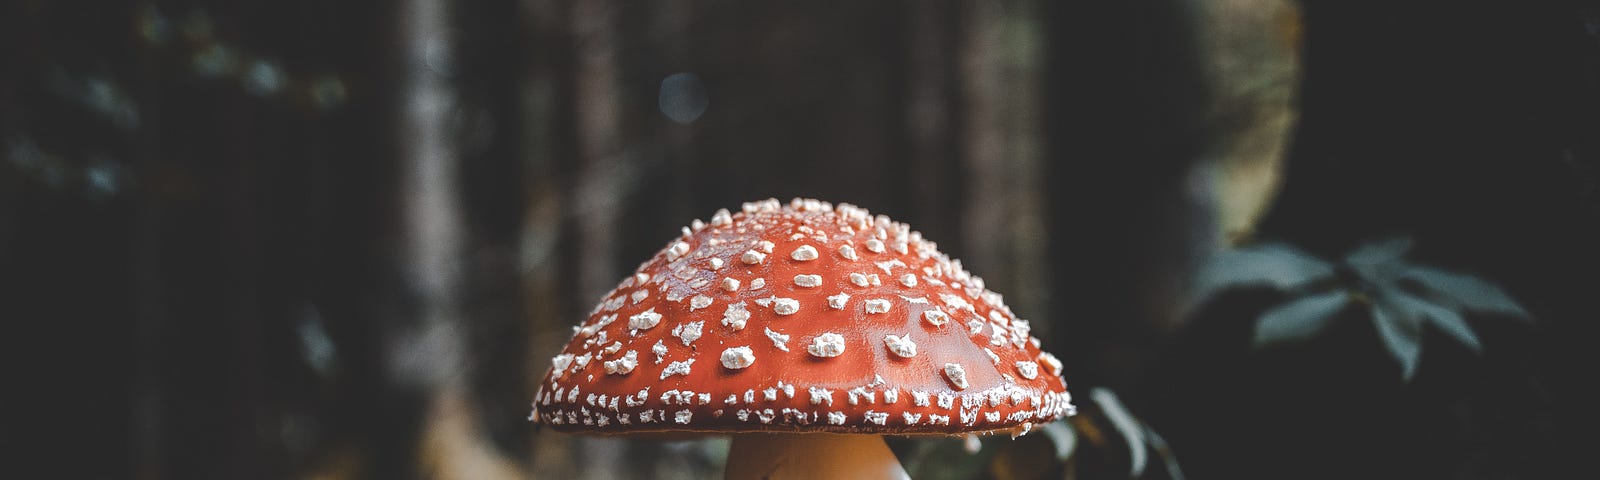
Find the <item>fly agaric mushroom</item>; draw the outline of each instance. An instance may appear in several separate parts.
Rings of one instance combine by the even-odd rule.
[[[691,432],[709,434],[735,434],[726,473],[729,478],[805,476],[906,476],[880,435],[1026,434],[1034,425],[1075,413],[1055,356],[1041,350],[1026,321],[1016,317],[996,293],[907,226],[847,204],[796,199],[786,206],[772,199],[744,204],[741,214],[718,210],[709,224],[698,221],[604,297],[552,365],[539,385],[530,419],[559,431],[604,434]]]

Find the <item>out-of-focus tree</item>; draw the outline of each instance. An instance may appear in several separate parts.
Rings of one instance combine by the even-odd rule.
[[[1050,437],[990,438],[971,456],[964,441],[898,441],[899,453],[935,456],[965,475],[1013,478],[1062,473],[1178,472],[1153,466],[1174,454],[1199,474],[1297,473],[1295,460],[1240,462],[1211,437],[1219,427],[1324,446],[1340,441],[1410,472],[1527,472],[1550,436],[1540,391],[1583,405],[1578,379],[1591,332],[1596,199],[1596,114],[1594,12],[1534,2],[1499,9],[1262,0],[1089,3],[1033,1],[807,2],[528,0],[217,4],[162,0],[96,5],[27,0],[0,3],[0,320],[8,321],[0,367],[22,382],[0,401],[6,451],[60,450],[76,461],[32,458],[61,476],[166,478],[701,477],[715,475],[726,452],[722,442],[595,439],[534,432],[524,420],[535,380],[598,296],[692,219],[749,200],[802,196],[857,204],[909,223],[989,281],[1066,361],[1069,382],[1087,407],[1076,423],[1041,427]],[[1342,309],[1319,334],[1291,348],[1249,350],[1254,323],[1284,295],[1245,289],[1193,306],[1185,290],[1203,262],[1232,243],[1278,237],[1328,259],[1376,235],[1415,235],[1417,262],[1479,273],[1513,294],[1550,332],[1547,340],[1509,322],[1470,321],[1483,355],[1461,355],[1460,343],[1430,344],[1410,384],[1393,376],[1379,343]],[[1332,454],[1319,450],[1275,455],[1314,464]],[[1280,399],[1317,406],[1320,416],[1291,411]],[[1387,454],[1394,445],[1423,446],[1415,458]],[[1311,438],[1290,424],[1339,433]],[[1360,395],[1314,387],[1362,385]]]

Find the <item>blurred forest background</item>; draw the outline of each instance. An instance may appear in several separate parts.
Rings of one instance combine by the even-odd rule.
[[[715,441],[665,442],[537,434],[525,420],[534,382],[592,302],[691,220],[746,201],[799,196],[854,203],[913,225],[1001,292],[1061,359],[1081,406],[1101,386],[1164,439],[1189,478],[1556,478],[1593,475],[1600,273],[1600,10],[1574,2],[1382,2],[1254,0],[1117,2],[570,0],[260,2],[7,0],[0,4],[0,335],[0,447],[9,478],[30,471],[48,478],[587,478],[716,476],[727,447]],[[1335,307],[1331,326],[1298,342],[1257,349],[1251,341],[1255,321],[1294,293],[1260,286],[1205,292],[1202,272],[1229,249],[1277,241],[1329,260],[1376,239],[1410,237],[1410,259],[1491,282],[1517,300],[1533,322],[1464,312],[1478,350],[1458,330],[1414,327],[1407,345],[1357,307]],[[1122,478],[1140,458],[1085,416],[1072,466],[1015,467],[1023,440],[985,439],[983,454],[942,456],[956,465],[928,476]],[[1412,375],[1396,359],[1423,351]],[[1358,291],[1336,305],[1356,305],[1371,292]],[[900,442],[901,454],[933,449]]]

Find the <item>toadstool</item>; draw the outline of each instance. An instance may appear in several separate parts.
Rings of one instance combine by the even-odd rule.
[[[797,199],[786,205],[770,200],[745,204],[741,212],[717,211],[709,223],[697,222],[605,296],[581,325],[539,384],[531,420],[558,431],[595,434],[692,433],[734,435],[726,473],[729,478],[805,476],[902,477],[906,474],[882,440],[882,435],[1026,434],[1033,426],[1075,413],[1058,361],[1029,333],[1029,322],[1016,317],[995,292],[907,226],[851,205]]]

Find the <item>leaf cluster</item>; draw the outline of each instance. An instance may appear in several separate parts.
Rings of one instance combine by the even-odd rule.
[[[1268,242],[1224,251],[1214,256],[1202,269],[1196,283],[1201,300],[1230,289],[1246,287],[1269,287],[1289,294],[1291,299],[1264,312],[1256,321],[1253,342],[1257,348],[1303,341],[1321,333],[1348,308],[1361,308],[1370,318],[1386,350],[1400,364],[1402,376],[1407,382],[1414,377],[1420,358],[1424,326],[1431,326],[1476,353],[1482,353],[1482,341],[1466,319],[1468,312],[1528,320],[1532,316],[1499,286],[1478,277],[1419,264],[1404,258],[1414,245],[1410,238],[1396,237],[1359,246],[1336,261],[1321,259],[1283,242]]]

